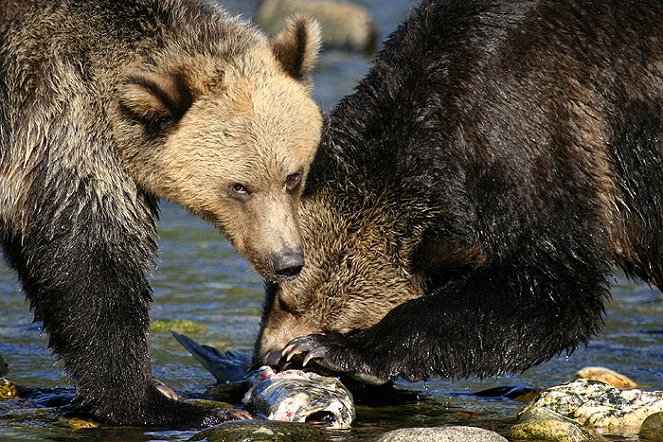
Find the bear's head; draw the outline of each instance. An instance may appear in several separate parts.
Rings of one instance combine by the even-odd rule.
[[[245,254],[259,273],[270,280],[281,281],[296,277],[304,263],[297,212],[301,191],[320,138],[322,118],[319,108],[310,97],[311,87],[308,77],[319,48],[319,30],[315,22],[295,17],[271,42],[255,32],[227,38],[221,49],[199,42],[173,42],[157,53],[150,54],[150,61],[130,68],[118,88],[116,131],[120,154],[127,169],[139,188],[151,195],[173,201],[221,228],[237,249]],[[180,48],[197,44],[203,48],[196,51]]]

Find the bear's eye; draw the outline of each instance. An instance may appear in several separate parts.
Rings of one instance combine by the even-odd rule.
[[[299,171],[295,173],[291,174],[286,177],[286,186],[288,191],[292,191],[296,189],[299,185],[300,184],[302,179],[302,175]]]
[[[244,199],[248,197],[251,193],[247,187],[240,183],[234,183],[229,185],[229,191],[230,195],[236,198]]]

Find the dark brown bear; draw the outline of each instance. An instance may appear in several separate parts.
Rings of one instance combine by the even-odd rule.
[[[655,286],[663,286],[663,1],[630,2],[569,0],[513,1],[425,0],[390,37],[365,80],[332,112],[305,191],[300,216],[308,265],[297,281],[270,285],[256,357],[270,363],[300,353],[326,367],[375,383],[394,378],[421,379],[434,374],[454,377],[519,372],[588,341],[601,327],[609,274],[615,265]]]
[[[49,344],[77,384],[77,403],[96,419],[117,424],[180,425],[211,425],[226,419],[230,413],[200,408],[169,399],[160,392],[152,377],[147,351],[148,309],[151,293],[146,277],[156,252],[156,198],[170,199],[221,228],[264,277],[280,281],[296,276],[304,263],[297,214],[301,190],[320,138],[321,114],[310,96],[308,73],[317,51],[319,33],[314,23],[296,18],[272,41],[208,2],[193,0],[36,0],[22,3],[1,1],[0,34],[0,238],[9,264],[16,269],[35,315],[49,335]]]

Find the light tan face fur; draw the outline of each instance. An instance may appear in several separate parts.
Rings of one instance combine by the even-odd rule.
[[[269,254],[288,250],[301,249],[297,210],[302,185],[314,156],[319,139],[321,120],[319,110],[303,92],[301,85],[285,77],[278,83],[257,85],[246,79],[230,80],[232,88],[200,99],[183,118],[179,129],[169,137],[159,158],[160,178],[154,189],[156,193],[178,202],[192,212],[222,227],[237,249],[246,253],[259,272],[270,277]],[[294,188],[288,188],[288,177],[301,174],[301,182]],[[236,195],[232,186],[243,186],[248,192],[248,196]]]
[[[310,87],[305,77],[318,48],[318,38],[308,25],[299,27],[299,35],[305,35],[304,42],[296,42],[296,36],[278,36],[271,45],[261,44],[229,63],[223,60],[210,60],[204,57],[176,60],[160,72],[140,73],[129,77],[120,93],[120,105],[144,123],[128,126],[129,135],[123,134],[126,139],[145,138],[145,145],[127,147],[122,153],[125,164],[138,184],[153,195],[175,202],[223,229],[236,248],[247,255],[256,270],[268,279],[280,280],[274,269],[275,256],[302,251],[297,214],[300,194],[320,138],[321,116],[319,109],[310,97]],[[293,46],[292,51],[304,51],[295,62],[276,59],[274,54],[292,54],[285,48],[275,49],[279,42]],[[290,25],[290,33],[297,33],[296,25]],[[289,62],[298,72],[287,71]]]

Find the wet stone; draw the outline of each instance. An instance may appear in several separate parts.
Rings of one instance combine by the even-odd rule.
[[[539,409],[548,409],[581,424],[594,427],[617,429],[624,432],[636,433],[645,418],[652,414],[663,411],[663,392],[658,391],[650,392],[637,389],[621,390],[607,384],[583,379],[579,379],[569,383],[543,390],[537,398],[523,410],[520,414]]]
[[[509,431],[509,435],[511,439],[526,440],[565,442],[602,442],[607,440],[591,428],[585,427],[576,422],[548,409],[541,408],[521,412],[518,417],[518,423],[513,426]]]
[[[445,427],[417,428],[407,428],[391,431],[378,438],[375,442],[505,442],[508,440],[498,434],[491,431],[476,427],[464,426],[449,426]]]
[[[194,435],[190,440],[195,441],[222,442],[252,442],[256,441],[291,442],[316,441],[323,441],[325,438],[323,431],[309,424],[289,422],[253,420],[254,421],[231,421],[202,431]]]
[[[12,383],[8,380],[3,378],[4,379],[0,379],[0,400],[8,400],[17,399],[19,394],[17,386]]]
[[[644,440],[651,441],[663,441],[663,412],[659,412],[651,415],[646,418],[643,422],[640,428],[639,433],[640,438]]]
[[[577,372],[576,377],[578,379],[586,379],[605,383],[620,389],[632,389],[637,387],[637,384],[626,376],[605,367],[586,367]]]

